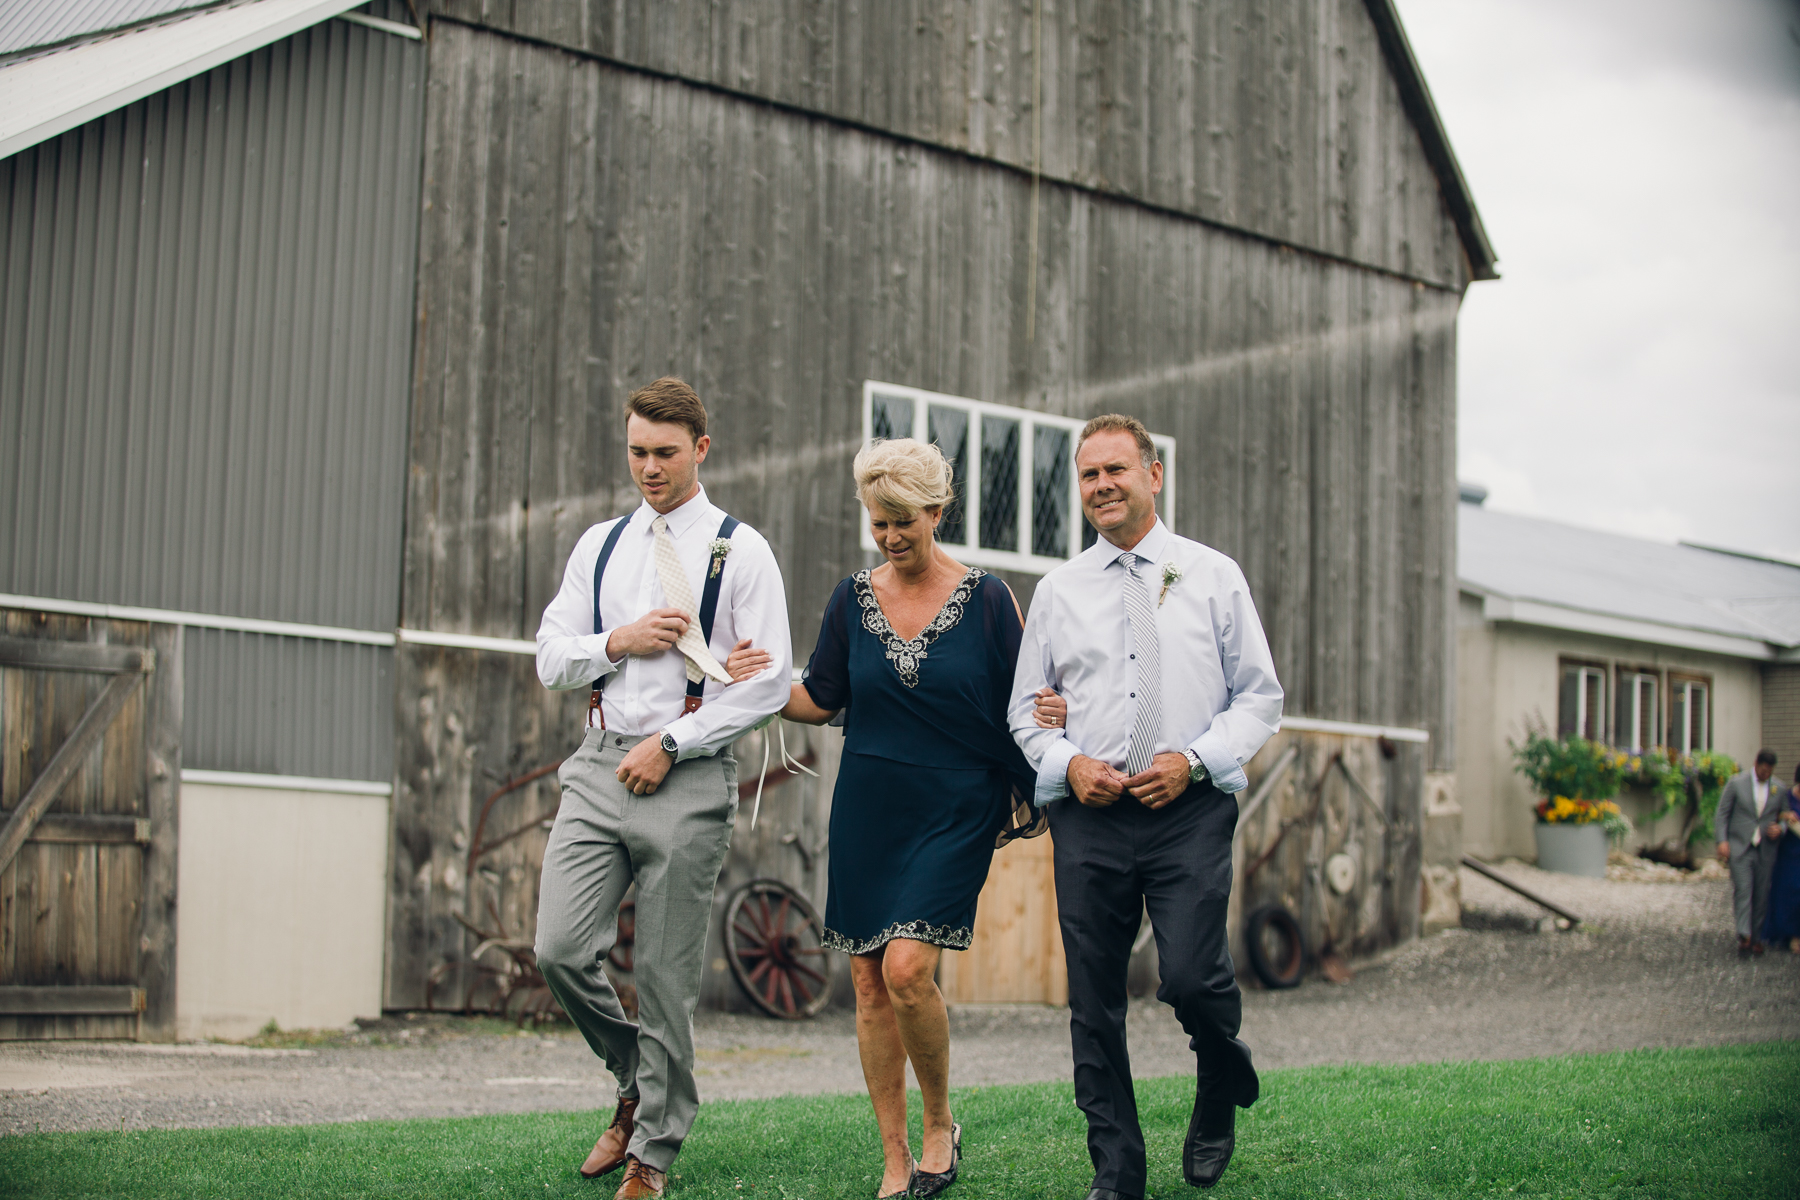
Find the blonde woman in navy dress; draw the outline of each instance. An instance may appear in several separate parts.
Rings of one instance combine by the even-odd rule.
[[[828,602],[815,652],[782,717],[822,725],[844,710],[846,739],[833,798],[825,942],[851,955],[860,1057],[883,1142],[885,1163],[878,1196],[931,1196],[953,1183],[959,1167],[961,1130],[948,1107],[948,1016],[934,977],[942,951],[970,946],[977,904],[999,833],[1008,821],[1015,786],[1028,798],[1035,778],[1008,731],[1006,712],[1023,627],[1018,605],[1002,580],[954,561],[935,541],[935,531],[951,498],[952,469],[938,448],[908,438],[873,442],[853,463],[858,495],[885,563],[842,580]],[[922,1155],[914,1161],[907,1134],[905,1067],[910,1060],[921,1089],[924,1113]],[[755,650],[735,654],[727,667],[735,678],[753,669]]]

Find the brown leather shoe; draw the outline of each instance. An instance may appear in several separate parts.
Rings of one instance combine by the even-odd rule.
[[[639,1102],[639,1097],[619,1099],[611,1124],[598,1140],[578,1172],[582,1177],[592,1179],[605,1175],[616,1169],[627,1160],[626,1150],[634,1130],[634,1114]]]
[[[1765,953],[1765,945],[1760,940],[1752,939],[1750,945],[1750,952],[1752,955],[1759,956]]]
[[[647,1166],[635,1156],[628,1156],[622,1184],[615,1194],[614,1200],[646,1200],[663,1197],[666,1178],[665,1172]]]

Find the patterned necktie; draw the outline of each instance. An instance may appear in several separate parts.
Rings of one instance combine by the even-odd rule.
[[[1136,667],[1136,705],[1127,758],[1127,775],[1136,775],[1150,767],[1162,734],[1160,667],[1160,653],[1154,606],[1143,581],[1137,572],[1138,556],[1129,552],[1119,556],[1124,568],[1123,596],[1125,613],[1130,627],[1132,651]]]
[[[669,606],[678,609],[686,615],[689,623],[676,646],[686,658],[686,674],[689,681],[697,681],[706,675],[722,683],[729,683],[731,679],[710,651],[697,619],[697,611],[690,583],[678,555],[664,517],[659,515],[652,521],[654,556],[660,582]]]

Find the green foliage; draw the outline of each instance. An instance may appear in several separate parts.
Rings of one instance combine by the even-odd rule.
[[[1800,1193],[1800,1114],[1791,1083],[1800,1073],[1800,1041],[1495,1062],[1326,1067],[1266,1072],[1261,1101],[1238,1116],[1238,1150],[1216,1193],[1222,1198],[1454,1197],[1516,1196],[1786,1200]],[[222,1199],[226,1197],[535,1197],[592,1200],[610,1195],[618,1176],[590,1184],[574,1171],[611,1112],[605,1111],[288,1127],[22,1135],[0,1139],[0,1196]],[[854,1095],[706,1103],[670,1179],[669,1200],[832,1200],[872,1196],[880,1174],[880,1146],[866,1096]],[[1092,1181],[1083,1123],[1067,1083],[956,1090],[951,1098],[966,1135],[957,1200],[1080,1197]],[[1136,1091],[1149,1154],[1148,1198],[1198,1197],[1181,1179],[1178,1155],[1194,1096],[1192,1076],[1137,1082]],[[919,1140],[917,1093],[911,1097],[914,1147]]]
[[[1538,796],[1548,799],[1562,797],[1578,801],[1604,801],[1616,796],[1635,760],[1629,754],[1574,736],[1559,740],[1549,737],[1542,728],[1528,729],[1523,743],[1508,742],[1513,754],[1516,771],[1528,778]]]
[[[1644,752],[1627,776],[1627,782],[1647,788],[1660,802],[1653,816],[1659,818],[1685,809],[1691,804],[1696,807],[1696,821],[1690,835],[1690,843],[1707,844],[1713,841],[1712,820],[1725,783],[1741,769],[1736,761],[1722,752],[1710,751],[1684,756],[1673,750],[1660,747]]]

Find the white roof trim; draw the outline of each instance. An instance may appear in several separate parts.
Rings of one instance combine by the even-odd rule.
[[[169,22],[140,27],[0,67],[0,160],[360,5],[366,0],[251,0],[247,3],[198,12]]]
[[[184,768],[181,772],[182,783],[228,787],[387,797],[393,794],[392,784],[385,782],[247,773]]]
[[[1511,598],[1481,591],[1465,583],[1463,591],[1482,595],[1484,619],[1572,631],[1769,662],[1783,658],[1777,648],[1765,641],[1610,615],[1537,601]]]

